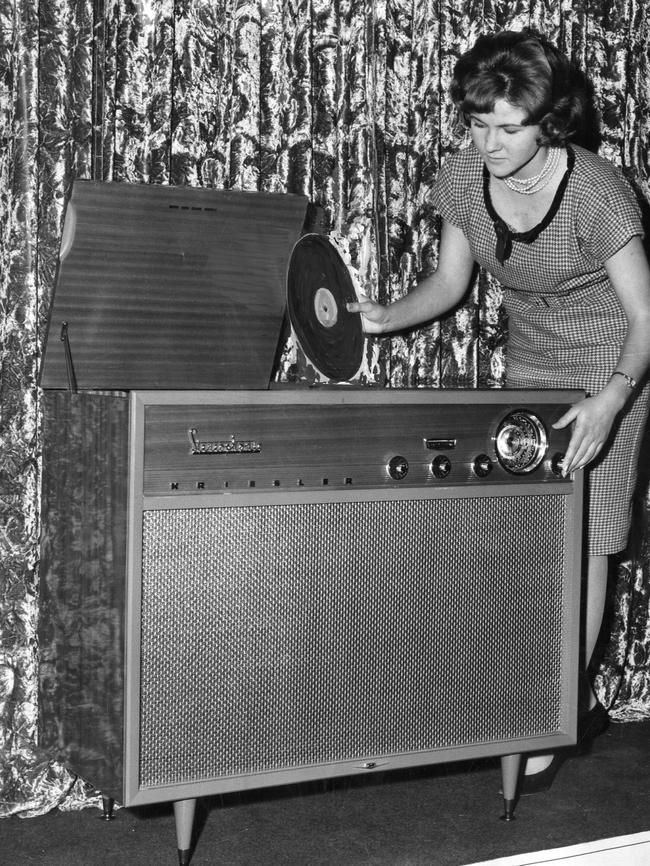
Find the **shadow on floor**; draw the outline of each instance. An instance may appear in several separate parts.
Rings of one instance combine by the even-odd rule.
[[[611,725],[588,755],[565,762],[550,792],[520,799],[514,822],[501,821],[500,766],[497,760],[416,769],[370,777],[357,777],[209,798],[199,802],[195,824],[195,848],[190,866],[465,866],[477,861],[559,847],[650,830],[650,721]],[[0,861],[8,866],[108,866],[114,864],[173,866],[177,863],[174,818],[170,803],[146,808],[118,810],[114,821],[104,822],[95,808],[71,813],[55,811],[39,818],[0,820]]]

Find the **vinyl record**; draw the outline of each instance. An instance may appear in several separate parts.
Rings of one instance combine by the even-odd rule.
[[[316,234],[309,234],[302,237],[294,247],[288,268],[287,302],[289,317],[297,340],[305,355],[317,370],[328,379],[338,381],[350,381],[357,375],[363,361],[365,342],[360,313],[347,312],[346,303],[358,299],[351,275],[334,244],[327,237]]]

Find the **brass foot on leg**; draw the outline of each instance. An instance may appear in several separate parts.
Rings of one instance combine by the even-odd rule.
[[[110,821],[114,819],[114,799],[109,797],[102,796],[102,803],[103,809],[101,817],[101,820]]]
[[[501,820],[508,822],[515,820],[514,809],[515,809],[516,801],[515,799],[505,799],[505,797],[503,801],[504,807],[504,813],[501,817]]]

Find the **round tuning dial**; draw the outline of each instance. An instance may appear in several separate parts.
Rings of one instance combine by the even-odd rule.
[[[505,417],[500,424],[495,437],[495,448],[498,459],[504,469],[514,474],[523,474],[531,472],[538,467],[545,457],[548,447],[548,437],[543,423],[533,412],[518,410],[512,412]]]
[[[394,480],[398,481],[404,479],[408,473],[409,467],[408,461],[402,456],[397,455],[390,459],[387,468],[389,476]]]

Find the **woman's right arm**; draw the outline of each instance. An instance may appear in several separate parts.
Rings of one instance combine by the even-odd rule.
[[[447,221],[443,221],[440,245],[438,266],[435,272],[424,279],[408,294],[387,306],[365,299],[347,305],[348,311],[361,313],[365,333],[383,333],[392,332],[415,326],[439,317],[460,302],[468,289],[474,264],[467,239],[461,230]]]

